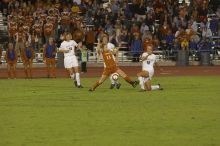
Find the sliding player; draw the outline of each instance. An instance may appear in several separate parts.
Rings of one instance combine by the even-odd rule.
[[[106,66],[104,69],[104,70],[100,79],[94,84],[92,88],[89,89],[89,91],[95,91],[96,88],[104,82],[107,78],[108,77],[113,73],[117,72],[118,74],[124,78],[124,80],[130,84],[135,88],[137,85],[138,84],[137,81],[132,81],[118,66],[117,68],[116,62],[113,56],[112,51],[109,50],[107,46],[108,40],[108,36],[106,35],[104,35],[102,39],[102,42],[98,42],[98,44],[97,49],[99,54],[102,55],[104,62]]]
[[[161,90],[164,89],[160,87],[160,84],[156,85],[151,85],[151,81],[154,74],[154,65],[156,61],[156,56],[157,55],[153,54],[153,50],[151,45],[148,45],[146,49],[146,53],[145,51],[142,55],[142,71],[137,74],[139,81],[140,87],[141,85],[141,91],[145,91],[148,90],[146,91],[157,90]]]
[[[107,48],[111,53],[112,51],[113,57],[116,63],[119,61],[117,61],[118,59],[118,51],[114,44],[110,43],[107,39],[106,41],[108,42],[104,42],[107,44]],[[111,82],[110,89],[113,89],[115,87],[118,89],[120,89],[121,85],[118,80],[114,80],[112,77],[113,74],[112,73],[109,77],[109,78]],[[99,55],[102,55],[98,52],[97,51],[98,56],[98,60],[99,60],[101,56]],[[106,66],[104,62],[104,64],[104,69]],[[99,39],[98,41],[100,41]]]

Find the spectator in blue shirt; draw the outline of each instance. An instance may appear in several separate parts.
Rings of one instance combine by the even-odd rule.
[[[139,62],[139,59],[140,55],[142,52],[143,51],[142,42],[140,38],[139,34],[135,34],[134,39],[133,41],[132,39],[131,46],[131,52],[133,57],[132,60],[134,62]]]

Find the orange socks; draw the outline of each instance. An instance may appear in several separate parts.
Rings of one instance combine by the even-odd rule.
[[[132,84],[132,79],[131,81],[130,77],[127,76],[123,79],[130,84]]]

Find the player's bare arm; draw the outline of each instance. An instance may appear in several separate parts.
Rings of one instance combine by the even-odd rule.
[[[141,60],[142,58],[142,62],[143,61],[147,60],[148,58],[151,54],[146,55],[148,56],[142,56]]]

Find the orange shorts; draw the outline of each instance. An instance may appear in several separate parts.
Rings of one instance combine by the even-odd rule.
[[[102,74],[107,76],[111,75],[111,74],[116,72],[118,68],[119,67],[108,67],[104,68],[104,70]]]
[[[46,58],[46,64],[48,65],[52,64],[53,66],[56,62],[55,58]]]

